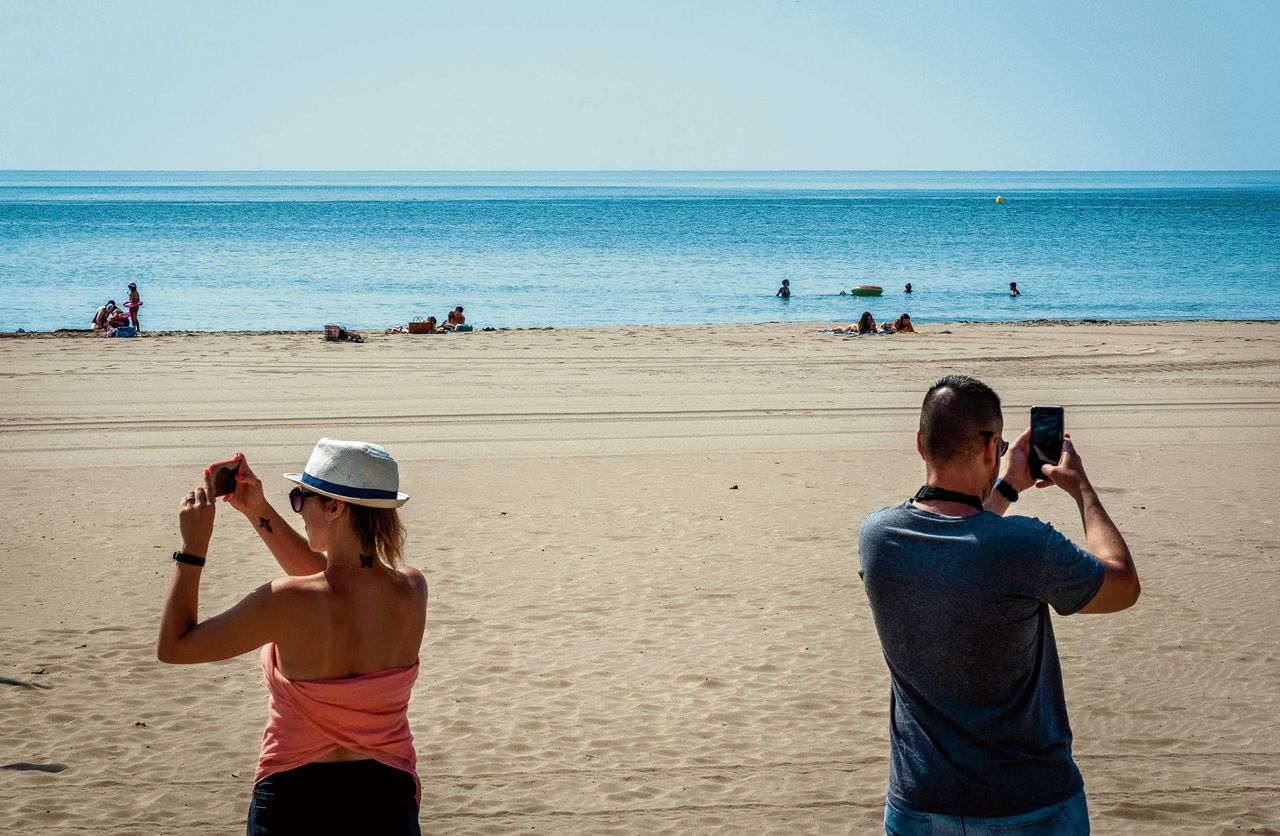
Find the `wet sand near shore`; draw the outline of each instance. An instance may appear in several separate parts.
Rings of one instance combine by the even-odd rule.
[[[279,509],[288,505],[282,472],[300,467],[321,435],[381,442],[401,462],[409,556],[432,586],[420,680],[409,710],[421,762],[424,833],[838,833],[875,831],[887,777],[888,676],[857,574],[856,527],[864,513],[913,494],[923,478],[913,439],[923,390],[945,372],[975,374],[1001,393],[1010,441],[1033,403],[1060,403],[1089,473],[1134,553],[1145,590],[1137,607],[1119,615],[1054,618],[1076,744],[1096,834],[1280,833],[1280,550],[1273,485],[1280,462],[1280,323],[924,325],[918,335],[835,337],[818,324],[586,328],[414,336],[365,332],[365,344],[325,344],[317,334],[157,334],[130,341],[33,334],[0,341],[0,438],[7,477],[0,481],[0,833],[242,833],[266,702],[254,654],[212,665],[176,667],[154,661],[154,638],[177,535],[176,504],[209,462],[243,450]],[[218,611],[280,572],[245,520],[222,506],[202,584],[202,614]],[[1075,506],[1060,490],[1032,491],[1014,508],[1083,537]]]

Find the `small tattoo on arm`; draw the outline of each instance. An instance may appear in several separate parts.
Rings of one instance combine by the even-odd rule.
[[[271,524],[268,518],[264,517],[260,517],[260,528],[265,529],[268,533],[272,533],[273,531]]]
[[[362,555],[360,557],[361,568],[372,568],[374,561],[374,555]]]

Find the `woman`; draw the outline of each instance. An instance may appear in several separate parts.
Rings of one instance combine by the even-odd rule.
[[[871,312],[864,311],[857,323],[850,324],[847,328],[841,329],[835,329],[834,333],[847,334],[874,334],[879,333],[875,319]]]
[[[899,333],[915,333],[910,318],[909,314],[903,313],[897,320],[884,322],[881,326],[881,330],[888,334]]]
[[[406,704],[417,674],[428,590],[422,573],[401,563],[404,534],[396,511],[409,497],[400,492],[397,463],[379,445],[326,439],[319,441],[302,473],[284,474],[297,485],[289,494],[291,506],[302,518],[306,535],[301,537],[272,507],[242,453],[237,453],[236,489],[225,500],[248,519],[287,575],[260,587],[224,613],[198,621],[198,588],[214,527],[216,506],[211,484],[188,491],[180,506],[179,525],[183,540],[164,606],[156,655],[164,663],[196,663],[228,659],[258,648],[269,699],[269,709],[248,817],[248,835],[347,830],[353,833],[418,834],[420,790]]]

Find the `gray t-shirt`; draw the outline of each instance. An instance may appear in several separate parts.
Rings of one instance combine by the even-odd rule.
[[[891,676],[889,799],[896,807],[957,816],[1006,816],[1058,803],[1080,791],[1084,784],[1071,756],[1071,734],[1048,604],[1065,616],[1087,605],[1102,584],[1105,570],[1100,561],[1039,519],[982,512],[968,517],[943,516],[916,508],[908,502],[871,513],[861,524],[859,569]]]

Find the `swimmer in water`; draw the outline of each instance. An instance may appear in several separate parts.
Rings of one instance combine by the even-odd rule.
[[[778,290],[775,296],[780,298],[789,299],[791,292],[789,285],[789,280],[784,279],[781,286]]]
[[[1015,298],[1021,295],[1019,290],[1018,290],[1016,282],[1010,282],[1010,296]]]
[[[909,294],[913,292],[911,283],[907,282],[904,289],[904,293]]]

